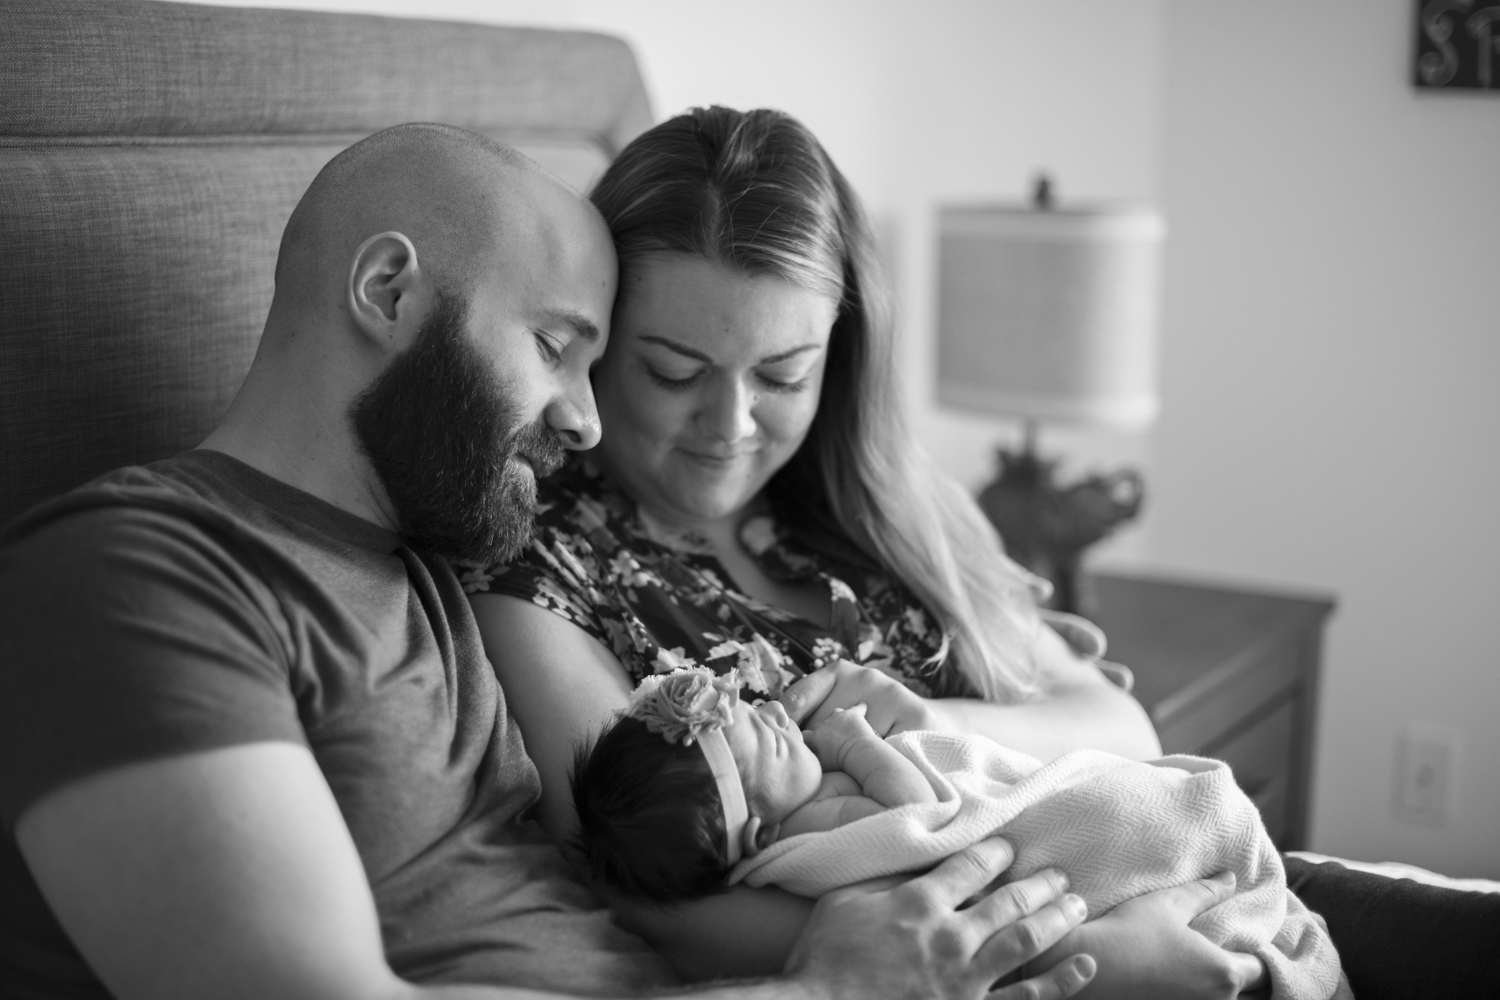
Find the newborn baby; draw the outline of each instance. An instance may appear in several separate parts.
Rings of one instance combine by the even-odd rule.
[[[1318,1000],[1349,995],[1327,930],[1286,888],[1284,871],[1254,808],[1221,762],[1181,756],[1142,763],[1095,751],[1075,751],[1047,764],[983,738],[913,731],[882,740],[865,721],[862,707],[835,713],[804,734],[774,701],[751,707],[738,700],[739,678],[696,667],[642,680],[623,716],[577,757],[572,785],[581,828],[575,843],[595,876],[624,892],[668,902],[722,892],[731,883],[774,884],[808,897],[875,876],[923,870],[984,837],[1002,833],[1017,850],[1008,878],[1021,879],[1049,866],[1064,871],[1094,918],[1132,896],[1230,870],[1237,876],[1237,894],[1198,916],[1192,925],[1222,947],[1259,956],[1270,971],[1274,996]]]

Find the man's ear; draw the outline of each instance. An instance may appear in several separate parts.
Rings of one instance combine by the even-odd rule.
[[[400,353],[414,340],[434,302],[435,294],[427,275],[419,263],[416,248],[407,236],[399,232],[387,231],[366,239],[355,252],[345,293],[345,304],[355,328],[369,343],[383,353]]]

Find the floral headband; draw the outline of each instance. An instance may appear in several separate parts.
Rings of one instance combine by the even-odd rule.
[[[724,814],[728,860],[731,867],[739,861],[742,853],[742,832],[748,820],[748,807],[737,768],[722,730],[733,723],[733,708],[738,701],[741,682],[736,668],[718,676],[708,667],[696,666],[645,677],[633,692],[625,714],[643,721],[649,731],[658,733],[669,742],[687,746],[697,743],[701,747],[717,785]]]

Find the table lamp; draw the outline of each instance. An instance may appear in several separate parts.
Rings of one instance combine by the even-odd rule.
[[[1133,429],[1149,425],[1159,408],[1155,387],[1160,245],[1164,223],[1152,209],[1136,206],[1055,206],[1048,179],[1041,177],[1031,205],[973,205],[941,207],[939,211],[938,396],[943,404],[1020,419],[1024,428],[1021,450],[999,448],[1000,475],[979,494],[980,505],[999,531],[1012,558],[1053,582],[1052,607],[1087,615],[1089,596],[1080,591],[1079,569],[1084,550],[1138,513],[1144,496],[1141,478],[1133,469],[1091,476],[1065,486],[1055,481],[1056,460],[1040,458],[1036,450],[1038,424],[1051,422]]]

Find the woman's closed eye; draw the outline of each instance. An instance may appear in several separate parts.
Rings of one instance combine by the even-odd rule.
[[[700,369],[690,374],[679,376],[660,372],[647,365],[647,373],[653,383],[663,388],[675,390],[688,389],[699,382],[706,369]],[[757,379],[768,391],[791,393],[804,391],[811,381],[806,377],[795,379],[784,379],[765,374],[758,374]]]
[[[668,373],[660,372],[648,364],[646,370],[649,377],[653,383],[663,388],[674,390],[683,390],[691,387],[697,383],[703,375],[706,369],[699,369],[688,374]]]
[[[761,374],[757,377],[765,387],[773,392],[782,392],[791,393],[804,391],[810,383],[810,379],[805,377],[789,380],[775,377],[765,374]]]

